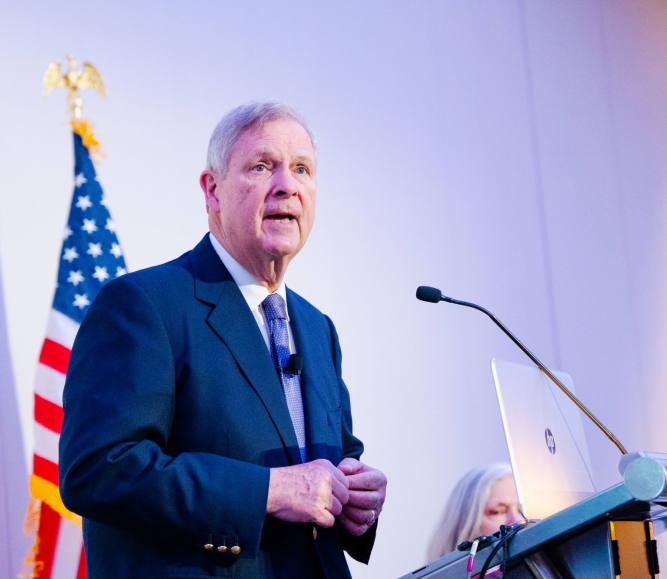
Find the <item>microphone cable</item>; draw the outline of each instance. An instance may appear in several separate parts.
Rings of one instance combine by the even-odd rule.
[[[472,579],[473,575],[474,561],[478,549],[483,548],[499,540],[499,532],[492,533],[494,534],[480,536],[471,541],[468,540],[463,542],[457,546],[457,550],[463,552],[468,551],[468,558],[466,567],[467,579]]]
[[[501,569],[504,573],[506,563],[509,556],[509,544],[512,538],[522,529],[529,524],[535,522],[534,520],[526,520],[510,525],[500,525],[500,539],[495,543],[493,548],[484,563],[477,578],[478,579],[484,579],[491,563],[493,559],[497,554],[500,549],[504,546],[503,558],[501,562]]]

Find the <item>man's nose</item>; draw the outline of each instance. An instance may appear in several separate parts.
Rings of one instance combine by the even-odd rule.
[[[273,172],[274,190],[276,195],[284,195],[291,196],[297,194],[299,191],[299,183],[289,168],[282,168]]]

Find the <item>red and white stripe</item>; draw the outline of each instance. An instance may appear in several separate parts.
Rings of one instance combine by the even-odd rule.
[[[34,400],[35,432],[35,441],[33,467],[33,474],[54,485],[58,485],[57,467],[58,463],[58,446],[63,417],[62,399],[66,372],[72,346],[80,324],[56,310],[51,310],[48,321],[46,335],[40,354],[36,376]]]
[[[70,520],[77,518],[63,508],[58,491],[58,447],[63,418],[62,402],[65,376],[73,342],[79,327],[78,323],[56,310],[51,310],[45,338],[40,355],[36,376],[34,397],[35,439],[31,488],[34,496],[42,501],[39,524],[35,572],[38,579],[85,579],[85,565],[81,527]]]
[[[49,507],[46,503],[42,503],[38,533],[39,541],[35,560],[39,562],[35,567],[36,577],[40,579],[86,579],[86,571],[81,528],[70,521]]]

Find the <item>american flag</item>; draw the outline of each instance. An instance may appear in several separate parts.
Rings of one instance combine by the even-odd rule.
[[[74,123],[75,185],[68,221],[64,231],[55,295],[48,321],[46,335],[41,351],[36,375],[34,399],[35,437],[33,472],[30,478],[30,492],[39,502],[35,520],[36,540],[30,560],[33,567],[32,576],[41,579],[84,579],[86,575],[80,517],[69,511],[63,505],[58,488],[58,445],[63,419],[62,398],[66,372],[71,350],[78,328],[95,296],[108,280],[126,273],[125,262],[112,220],[87,147],[92,135],[84,120]]]

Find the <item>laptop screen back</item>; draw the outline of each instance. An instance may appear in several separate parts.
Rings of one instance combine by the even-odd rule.
[[[595,494],[594,480],[580,412],[574,404],[539,368],[493,359],[491,364],[521,510],[525,518],[542,519]],[[570,391],[575,392],[570,375],[560,372],[553,373]]]

